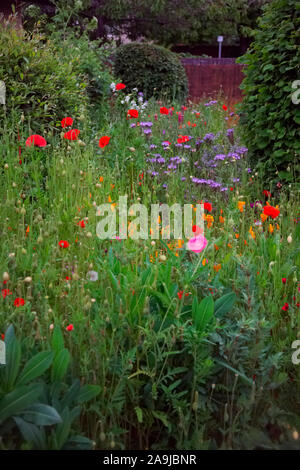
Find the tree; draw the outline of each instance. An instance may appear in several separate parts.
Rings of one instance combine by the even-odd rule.
[[[39,5],[42,11],[50,17],[54,14],[57,7],[62,6],[70,26],[78,24],[84,28],[84,23],[95,15],[98,20],[98,27],[91,34],[91,38],[106,37],[110,34],[118,37],[125,33],[132,41],[142,37],[162,45],[169,46],[180,43],[188,44],[215,41],[217,35],[223,34],[228,43],[234,43],[240,35],[248,36],[255,25],[257,18],[261,12],[261,6],[270,0],[151,0],[139,0],[137,5],[136,0],[78,0],[74,2],[57,0],[32,0],[28,3]],[[73,12],[69,18],[69,12],[73,8]]]

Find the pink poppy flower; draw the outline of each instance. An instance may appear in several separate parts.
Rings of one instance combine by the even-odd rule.
[[[199,253],[204,250],[208,243],[206,238],[202,235],[199,235],[193,238],[188,241],[188,250],[192,251],[195,253]]]

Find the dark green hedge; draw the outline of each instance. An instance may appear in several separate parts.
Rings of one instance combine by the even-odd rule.
[[[299,132],[300,116],[300,104],[293,103],[292,94],[296,91],[292,86],[295,81],[300,79],[299,67],[300,61],[299,34],[300,26],[299,11],[294,0],[275,0],[265,7],[264,13],[259,22],[259,29],[255,32],[255,37],[250,49],[239,61],[246,64],[245,72],[246,76],[242,84],[245,94],[242,109],[244,115],[241,121],[245,130],[245,138],[249,148],[252,161],[256,164],[262,164],[266,175],[270,179],[284,180],[288,181],[296,178],[292,171],[299,171],[298,163],[300,146]]]
[[[117,48],[115,57],[114,70],[116,76],[120,77],[130,92],[133,88],[137,88],[142,91],[147,99],[153,96],[161,98],[164,97],[169,101],[177,100],[183,102],[187,98],[188,90],[188,84],[185,70],[176,54],[164,48],[155,45],[140,43],[130,43]]]

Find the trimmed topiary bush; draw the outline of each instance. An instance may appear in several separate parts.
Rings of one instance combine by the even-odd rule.
[[[300,57],[299,38],[300,22],[299,11],[294,0],[275,0],[264,8],[264,13],[259,22],[259,28],[255,33],[254,41],[249,51],[238,61],[247,65],[245,69],[246,77],[241,86],[245,93],[245,97],[242,106],[243,115],[241,121],[245,131],[245,138],[253,162],[264,168],[264,173],[270,179],[274,178],[287,181],[293,180],[300,170],[298,164],[300,145],[299,133],[300,115],[300,105],[299,100],[292,99],[292,95],[300,95],[294,88],[298,85],[294,82],[300,78],[299,71]]]
[[[182,102],[187,98],[188,90],[188,84],[185,70],[176,54],[162,47],[154,45],[141,43],[130,43],[117,48],[115,57],[114,70],[115,74],[120,77],[130,92],[134,87],[143,92],[148,100],[151,96],[160,97],[164,97],[169,100],[178,100]]]

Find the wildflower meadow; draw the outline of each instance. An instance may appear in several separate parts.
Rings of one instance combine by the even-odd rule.
[[[62,50],[69,50],[68,36],[58,43],[54,31],[47,43],[42,33],[20,33],[8,22],[0,35],[7,45],[5,62],[0,59],[3,101],[0,105],[1,198],[0,393],[0,450],[164,450],[299,449],[300,365],[299,195],[295,158],[286,164],[287,177],[275,168],[272,177],[256,164],[245,126],[243,104],[231,104],[223,93],[196,102],[167,95],[151,96],[144,88],[126,86],[126,77],[115,76],[106,61],[111,52],[99,45],[104,77],[97,97],[89,87],[95,78],[78,69],[82,51],[93,53],[80,38],[71,61]],[[55,82],[55,60],[70,75],[70,84]],[[49,50],[51,64],[42,67]],[[29,59],[14,63],[16,54]],[[287,95],[292,110],[298,108]],[[64,95],[64,87],[70,87],[70,95]]]

